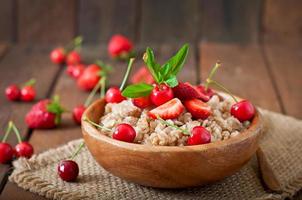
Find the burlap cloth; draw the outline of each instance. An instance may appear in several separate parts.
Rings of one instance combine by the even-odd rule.
[[[127,182],[110,174],[97,164],[89,153],[86,148],[76,157],[76,161],[79,165],[80,169],[80,174],[76,183],[67,183],[58,178],[57,171],[57,165],[60,160],[68,158],[82,140],[73,141],[63,146],[34,156],[30,159],[19,159],[13,163],[15,169],[8,179],[23,188],[51,199],[158,199],[262,199],[282,199],[294,195],[302,186],[302,121],[276,113],[262,110],[267,130],[261,142],[258,153],[258,159],[262,170],[259,169],[256,156],[244,167],[237,173],[217,183],[200,187],[173,190],[169,189],[158,189],[145,187],[132,183]],[[263,183],[262,175],[269,187],[276,191],[271,190]]]

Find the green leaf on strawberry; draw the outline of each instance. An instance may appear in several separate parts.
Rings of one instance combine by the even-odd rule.
[[[125,88],[122,93],[123,96],[131,98],[135,98],[139,97],[148,96],[152,90],[153,88],[153,86],[145,83],[139,83],[141,84],[136,84],[130,85]]]
[[[61,114],[64,113],[65,109],[60,105],[59,100],[59,96],[55,95],[53,98],[53,99],[47,106],[47,111],[55,114],[56,116],[55,120],[55,124],[60,124],[61,118]]]
[[[143,57],[143,59],[156,83],[159,84],[165,83],[171,87],[176,87],[178,84],[177,75],[182,69],[188,54],[189,48],[188,44],[184,44],[181,49],[162,66],[155,61],[155,57],[152,48],[147,47],[146,51]],[[152,92],[153,86],[146,84],[139,84],[135,85],[131,85],[126,88],[121,94],[126,97],[133,98],[147,96]]]

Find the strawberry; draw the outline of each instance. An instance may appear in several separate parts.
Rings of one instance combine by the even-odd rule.
[[[184,83],[180,82],[177,86],[173,88],[173,92],[175,96],[176,97],[182,100],[195,99],[201,99],[204,101],[208,101],[209,99],[209,97],[200,92],[196,87],[187,82]]]
[[[202,93],[204,97],[200,99],[202,99],[205,103],[206,102],[216,93],[210,88],[208,88],[206,89],[204,85],[199,85],[195,87],[198,88],[196,89]]]
[[[197,99],[192,99],[190,100],[186,100],[184,104],[187,110],[191,113],[194,118],[199,119],[204,119],[208,118],[211,114],[212,113],[211,110],[210,106],[205,103],[201,100]]]
[[[139,83],[143,83],[152,84],[155,82],[151,74],[148,69],[144,66],[141,66],[133,75],[131,78],[131,83],[135,84]]]
[[[124,59],[129,57],[133,48],[133,44],[132,43],[129,39],[122,35],[118,34],[114,35],[113,35],[110,40],[108,46],[108,51],[109,55],[113,58],[119,58]]]
[[[78,78],[77,83],[78,87],[81,89],[88,91],[92,90],[98,83],[100,79],[101,75],[100,76],[101,71],[101,67],[95,64],[91,64],[86,68],[85,69],[82,73],[82,75]]]
[[[34,128],[47,129],[56,127],[60,122],[61,118],[61,115],[64,111],[64,109],[60,106],[58,97],[56,95],[53,100],[46,99],[40,101],[34,105],[33,106],[30,111],[26,114],[25,121],[28,127],[30,128]]]
[[[175,98],[171,100],[149,111],[148,114],[151,118],[156,119],[158,114],[162,119],[172,119],[176,118],[184,111],[184,107],[180,100],[177,98]]]

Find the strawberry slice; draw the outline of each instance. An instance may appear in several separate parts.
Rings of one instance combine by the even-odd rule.
[[[215,93],[214,90],[210,89],[212,88],[208,88],[206,89],[204,85],[200,85],[196,86],[196,89],[202,93],[205,98],[203,99],[201,99],[205,102],[207,102]],[[208,100],[206,100],[207,98]]]
[[[184,103],[187,110],[192,114],[193,118],[200,119],[204,119],[208,118],[211,114],[212,113],[211,110],[210,106],[205,103],[201,100],[197,99],[190,99],[192,100],[188,100]]]
[[[187,82],[184,83],[180,82],[177,86],[173,88],[173,92],[175,96],[176,97],[182,100],[195,99],[200,99],[206,102],[210,99],[207,95],[205,95],[199,90],[194,86]]]
[[[172,119],[176,118],[184,111],[184,107],[180,100],[178,98],[174,98],[167,102],[151,110],[150,110],[148,114],[151,118],[156,119],[158,114],[162,119]]]

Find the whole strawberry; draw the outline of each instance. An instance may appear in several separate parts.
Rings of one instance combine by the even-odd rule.
[[[90,65],[86,68],[84,70],[79,78],[78,77],[77,83],[78,87],[83,90],[89,91],[93,89],[98,83],[101,77],[101,67],[95,64],[91,64],[93,65]]]
[[[108,46],[108,51],[109,55],[113,58],[127,59],[130,55],[133,48],[133,44],[132,43],[129,39],[122,35],[118,34],[114,35],[113,35],[110,40]]]
[[[59,103],[59,99],[57,95],[51,100],[47,99],[39,101],[39,102],[34,105],[33,106],[30,111],[26,114],[25,121],[28,127],[31,128],[46,129],[53,128],[60,124],[61,119],[61,115],[64,111],[64,110]]]

